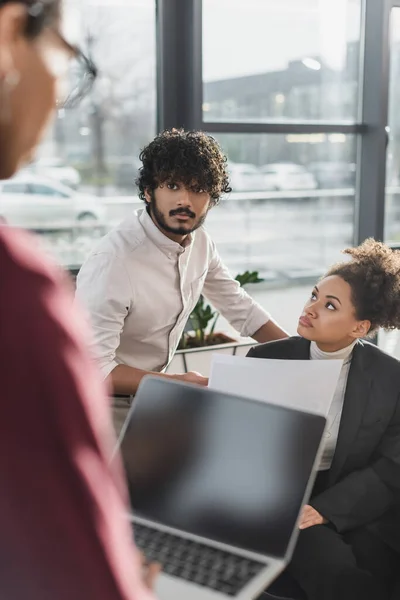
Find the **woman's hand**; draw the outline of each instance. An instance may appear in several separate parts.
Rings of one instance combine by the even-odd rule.
[[[142,575],[143,580],[147,588],[152,591],[154,590],[154,586],[156,579],[159,574],[161,570],[161,565],[154,563],[149,563],[143,553],[141,553]]]
[[[303,530],[313,526],[318,525],[326,524],[328,521],[321,515],[310,505],[305,505],[303,509],[302,515],[300,520],[299,529]]]

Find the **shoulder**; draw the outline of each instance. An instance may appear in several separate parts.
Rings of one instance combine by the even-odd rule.
[[[27,359],[30,355],[37,364],[45,354],[48,359],[54,356],[58,347],[66,348],[67,342],[73,339],[83,346],[87,343],[89,334],[83,318],[73,307],[73,285],[65,273],[50,260],[41,250],[38,241],[32,236],[21,232],[0,227],[0,278],[2,282],[0,289],[0,311],[2,347],[18,348],[18,352]]]
[[[218,253],[215,244],[210,236],[204,228],[205,227],[201,227],[193,233],[192,242],[190,246],[190,259],[191,268],[196,265],[195,271],[201,273],[206,279],[207,283],[210,283],[212,277],[216,259],[219,266]]]
[[[26,232],[9,228],[5,226],[0,226],[0,270],[1,276],[0,297],[9,305],[21,302],[33,302],[39,290],[57,285],[67,286],[67,276],[62,270],[49,260],[48,256],[44,253],[38,240]]]
[[[194,236],[194,244],[196,249],[205,248],[213,252],[216,252],[216,247],[215,243],[210,235],[202,225],[195,233]]]
[[[110,257],[113,256],[124,259],[140,248],[147,239],[145,232],[139,220],[137,212],[132,212],[118,225],[112,229],[104,236],[93,250],[89,258],[102,254],[108,254]]]
[[[356,348],[358,353],[365,357],[370,362],[371,368],[385,375],[392,374],[400,378],[400,361],[395,357],[387,353],[377,346],[364,340],[359,342]]]
[[[81,282],[84,276],[108,278],[111,273],[119,274],[121,266],[121,272],[126,275],[125,270],[128,264],[131,264],[139,250],[146,252],[145,243],[147,239],[146,235],[138,219],[138,215],[134,212],[125,219],[116,227],[106,234],[94,248],[81,267],[77,280]]]
[[[230,271],[225,264],[220,255],[215,242],[207,231],[202,227],[196,231],[195,246],[195,255],[202,257],[205,263],[208,263],[210,280],[211,281],[217,276],[218,278],[222,274],[224,279],[234,280]]]
[[[293,336],[284,339],[257,345],[249,351],[249,356],[257,358],[284,359],[295,359],[308,358],[309,352],[309,342],[299,336]]]

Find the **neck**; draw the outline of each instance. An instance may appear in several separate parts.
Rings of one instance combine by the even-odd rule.
[[[341,342],[332,343],[316,342],[317,347],[322,351],[324,352],[331,353],[339,351],[349,347],[350,345],[354,343],[355,339],[348,339]]]

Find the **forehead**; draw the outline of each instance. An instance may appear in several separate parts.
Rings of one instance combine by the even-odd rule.
[[[342,303],[347,302],[351,303],[351,288],[349,284],[340,277],[336,275],[332,275],[321,280],[317,285],[320,294],[325,296],[329,295],[333,295],[337,297]]]

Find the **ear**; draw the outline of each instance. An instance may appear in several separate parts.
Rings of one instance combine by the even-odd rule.
[[[145,195],[145,200],[147,204],[150,204],[151,200],[151,195],[148,189],[146,189],[144,193]]]
[[[363,338],[367,336],[371,328],[371,322],[368,320],[364,320],[362,321],[358,321],[356,326],[351,333],[351,334],[354,339],[358,339]]]

